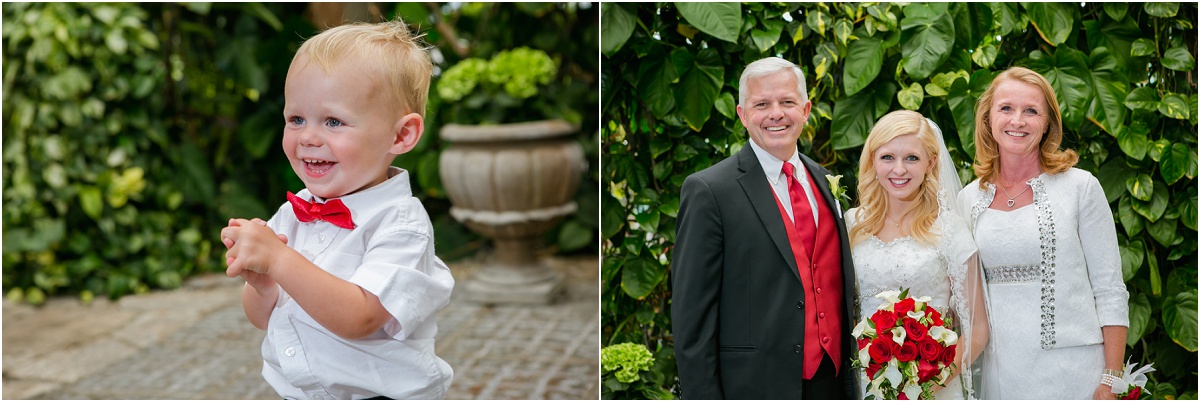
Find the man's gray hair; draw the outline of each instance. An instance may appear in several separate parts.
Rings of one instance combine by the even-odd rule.
[[[753,62],[746,66],[739,80],[739,99],[738,104],[744,107],[747,96],[747,83],[749,79],[770,75],[785,69],[790,69],[796,76],[798,85],[797,90],[800,96],[803,101],[808,101],[805,79],[802,70],[796,65],[789,61],[779,57],[767,57]]]

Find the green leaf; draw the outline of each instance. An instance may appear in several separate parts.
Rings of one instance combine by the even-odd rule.
[[[1074,18],[1072,13],[1074,5],[1067,3],[1056,3],[1037,2],[1023,4],[1027,11],[1030,21],[1043,39],[1052,45],[1057,46],[1064,43],[1071,33],[1074,23]]]
[[[981,45],[975,49],[971,56],[972,61],[979,66],[986,69],[991,67],[998,55],[998,49],[995,45],[989,44]]]
[[[1190,352],[1197,352],[1197,289],[1189,289],[1166,299],[1162,306],[1162,317],[1166,332],[1174,342]]]
[[[1149,234],[1163,247],[1170,247],[1176,243],[1177,231],[1178,227],[1177,220],[1164,218],[1149,224],[1146,229]]]
[[[1117,201],[1120,196],[1126,192],[1126,180],[1135,176],[1136,172],[1126,166],[1123,158],[1109,158],[1099,169],[1095,174],[1104,191],[1108,204]]]
[[[1173,3],[1156,2],[1152,3],[1144,3],[1144,10],[1150,15],[1161,18],[1169,18],[1175,16],[1179,7],[1179,3]],[[1194,351],[1194,348],[1190,350]]]
[[[605,56],[610,57],[617,53],[621,49],[632,33],[637,23],[635,15],[624,8],[624,6],[618,3],[600,3],[602,24],[601,31],[601,50]]]
[[[845,95],[849,96],[857,93],[875,80],[882,66],[884,50],[879,38],[868,37],[851,42],[847,51],[843,79]]]
[[[1127,179],[1126,184],[1127,190],[1136,198],[1143,201],[1150,201],[1154,190],[1153,182],[1149,175],[1142,173],[1134,177]]]
[[[608,195],[604,195],[604,202],[602,202],[601,227],[602,236],[607,239],[612,239],[616,234],[622,230],[626,222],[626,211],[617,200],[612,198]]]
[[[1183,224],[1194,231],[1197,230],[1197,195],[1196,191],[1190,191],[1190,197],[1186,197],[1180,207],[1180,218]]]
[[[1085,55],[1080,51],[1067,47],[1059,47],[1052,56],[1048,56],[1040,51],[1031,52],[1030,68],[1041,73],[1048,80],[1055,91],[1061,108],[1064,131],[1078,126],[1083,123],[1087,109],[1093,95],[1089,82],[1091,71],[1087,64]]]
[[[1189,147],[1183,143],[1174,143],[1160,158],[1160,171],[1167,184],[1173,184],[1185,175],[1189,162],[1193,160]]]
[[[582,224],[576,220],[569,220],[562,225],[558,234],[557,243],[558,247],[564,252],[569,252],[581,249],[593,243],[594,231]]]
[[[1117,133],[1118,144],[1123,152],[1131,158],[1135,160],[1142,160],[1145,156],[1150,146],[1150,142],[1145,133],[1133,126],[1128,126],[1120,129]]]
[[[1157,258],[1152,255],[1147,260],[1149,264],[1151,291],[1153,296],[1157,297],[1162,295],[1162,286],[1160,273],[1159,271]]]
[[[260,20],[268,25],[277,32],[282,30],[283,26],[282,22],[268,9],[261,3],[243,3],[247,13],[256,17]]]
[[[263,108],[246,119],[243,123],[238,126],[238,137],[249,154],[256,158],[263,158],[270,150],[273,145],[277,145],[277,136],[281,131],[278,127],[278,109],[272,108]]]
[[[1158,93],[1153,87],[1139,87],[1132,90],[1124,100],[1124,104],[1130,109],[1148,111],[1154,111],[1158,109],[1160,101]]]
[[[665,61],[664,56],[660,53],[643,58],[639,64],[638,71],[637,93],[641,95],[650,111],[658,118],[663,118],[676,107],[675,97],[670,85],[679,78],[674,66]]]
[[[1190,118],[1189,107],[1189,103],[1186,97],[1179,94],[1169,93],[1162,98],[1158,106],[1158,111],[1165,116],[1176,119],[1186,120]]]
[[[1103,6],[1106,14],[1114,21],[1121,21],[1126,15],[1128,8],[1128,3],[1120,2],[1106,2]]]
[[[661,213],[657,210],[650,210],[646,212],[635,214],[635,218],[639,225],[641,230],[650,233],[659,233],[658,227],[661,217]]]
[[[765,52],[775,45],[778,41],[786,24],[784,21],[776,19],[769,19],[762,21],[765,29],[760,29],[756,28],[751,30],[751,41],[760,52]]]
[[[807,13],[806,23],[808,27],[819,35],[824,36],[826,31],[832,26],[833,20],[828,14],[818,9],[817,9]]]
[[[665,269],[654,260],[643,257],[627,260],[622,269],[621,288],[627,295],[635,299],[641,300],[651,293],[654,289],[662,280],[665,275]]]
[[[1130,55],[1139,57],[1144,56],[1148,56],[1156,54],[1157,50],[1155,43],[1151,38],[1139,38],[1133,42]],[[1116,4],[1114,3],[1105,3],[1108,4]]]
[[[1089,64],[1089,80],[1094,90],[1095,95],[1088,109],[1087,117],[1102,125],[1102,129],[1109,133],[1114,133],[1124,125],[1127,108],[1122,104],[1129,91],[1128,83],[1115,72],[1118,62],[1107,48],[1099,48],[1092,51],[1088,58]]]
[[[1171,142],[1165,138],[1162,138],[1157,141],[1151,142],[1147,153],[1151,158],[1154,162],[1159,162],[1162,156],[1170,146]]]
[[[1128,347],[1133,347],[1141,339],[1149,325],[1151,314],[1151,306],[1149,300],[1144,293],[1137,293],[1136,296],[1130,297],[1128,304],[1129,308],[1129,324],[1126,342]]]
[[[973,92],[965,79],[960,78],[955,80],[949,90],[948,102],[958,136],[964,151],[974,155],[975,148],[974,138],[975,120],[975,108],[976,100]]]
[[[693,65],[681,75],[675,91],[676,102],[679,106],[679,111],[686,122],[695,131],[700,131],[704,124],[709,118],[723,83],[725,70],[721,60],[721,56],[712,48],[704,48],[696,55]]]
[[[732,43],[736,43],[740,32],[741,24],[741,3],[716,3],[678,2],[674,3],[680,14],[687,22],[701,31],[718,39]]]
[[[1132,197],[1121,197],[1118,207],[1118,217],[1125,231],[1127,236],[1132,237],[1141,232],[1144,228],[1145,224],[1144,218],[1132,209]]]
[[[904,70],[915,80],[923,80],[935,72],[947,59],[955,41],[955,32],[954,21],[950,14],[944,11],[945,4],[941,4],[942,13],[930,8],[939,5],[911,4],[904,8],[905,17],[901,21],[902,34],[907,38],[902,40],[902,54],[904,61]]]
[[[737,118],[737,113],[736,109],[737,103],[732,94],[728,92],[722,92],[719,96],[714,104],[717,110],[724,116],[731,119]]]
[[[1118,242],[1122,263],[1122,270],[1123,282],[1127,282],[1134,277],[1144,261],[1146,249],[1145,244],[1141,239],[1128,240],[1123,236],[1118,236]]]
[[[846,46],[853,32],[853,23],[844,18],[840,18],[833,24],[833,31],[835,39],[840,46]]]
[[[908,110],[915,110],[919,109],[923,101],[924,93],[920,84],[918,83],[913,83],[910,87],[904,88],[897,93],[897,98],[902,107]]]
[[[898,88],[894,82],[886,81],[880,84],[849,97],[840,99],[834,106],[831,139],[835,150],[844,150],[862,145],[875,121],[889,110],[891,102]]]
[[[90,217],[96,220],[99,220],[104,208],[102,193],[99,188],[92,186],[84,186],[79,191],[79,197],[80,203],[85,213]]]
[[[1133,209],[1152,222],[1159,220],[1167,208],[1169,199],[1169,191],[1168,187],[1157,181],[1153,187],[1153,193],[1148,203],[1137,199],[1131,200]]]

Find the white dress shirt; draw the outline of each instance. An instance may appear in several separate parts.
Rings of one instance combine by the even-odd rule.
[[[788,190],[788,183],[782,169],[784,162],[775,157],[760,147],[752,141],[748,141],[759,161],[770,184],[776,196],[788,214],[789,219],[795,220]],[[793,163],[795,176],[807,197],[813,217],[814,227],[819,227],[819,223],[817,206],[805,166],[800,160],[798,151],[794,151],[788,162]]]
[[[448,304],[454,281],[447,266],[435,255],[431,220],[419,200],[412,195],[407,171],[390,166],[387,181],[368,189],[338,198],[350,209],[356,228],[352,230],[340,228],[322,220],[303,223],[297,219],[290,203],[285,202],[267,224],[276,232],[287,236],[289,246],[326,271],[375,295],[392,316],[378,331],[365,339],[349,340],[341,338],[319,324],[282,290],[271,316],[262,348],[264,361],[263,376],[282,397],[290,399],[360,399],[382,396],[398,399],[443,399],[453,377],[452,367],[434,354],[434,338],[438,328],[433,314]],[[302,200],[323,202],[306,189],[297,194]]]

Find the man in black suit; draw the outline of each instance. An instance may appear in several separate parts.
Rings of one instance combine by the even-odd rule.
[[[788,60],[772,57],[748,64],[740,80],[738,114],[751,139],[738,153],[687,178],[682,187],[672,268],[672,326],[682,396],[687,399],[842,399],[857,396],[857,378],[848,363],[855,347],[850,331],[856,296],[852,262],[840,205],[831,195],[827,170],[797,151],[797,141],[811,110],[801,70]]]

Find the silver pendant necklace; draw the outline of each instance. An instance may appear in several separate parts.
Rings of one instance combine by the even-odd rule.
[[[1002,190],[1009,197],[1006,202],[1007,206],[1011,209],[1015,203],[1015,198],[1019,197],[1031,187],[1026,183],[1026,188],[1019,193],[1015,196],[1011,196],[1008,192],[1003,185],[1000,186]]]

